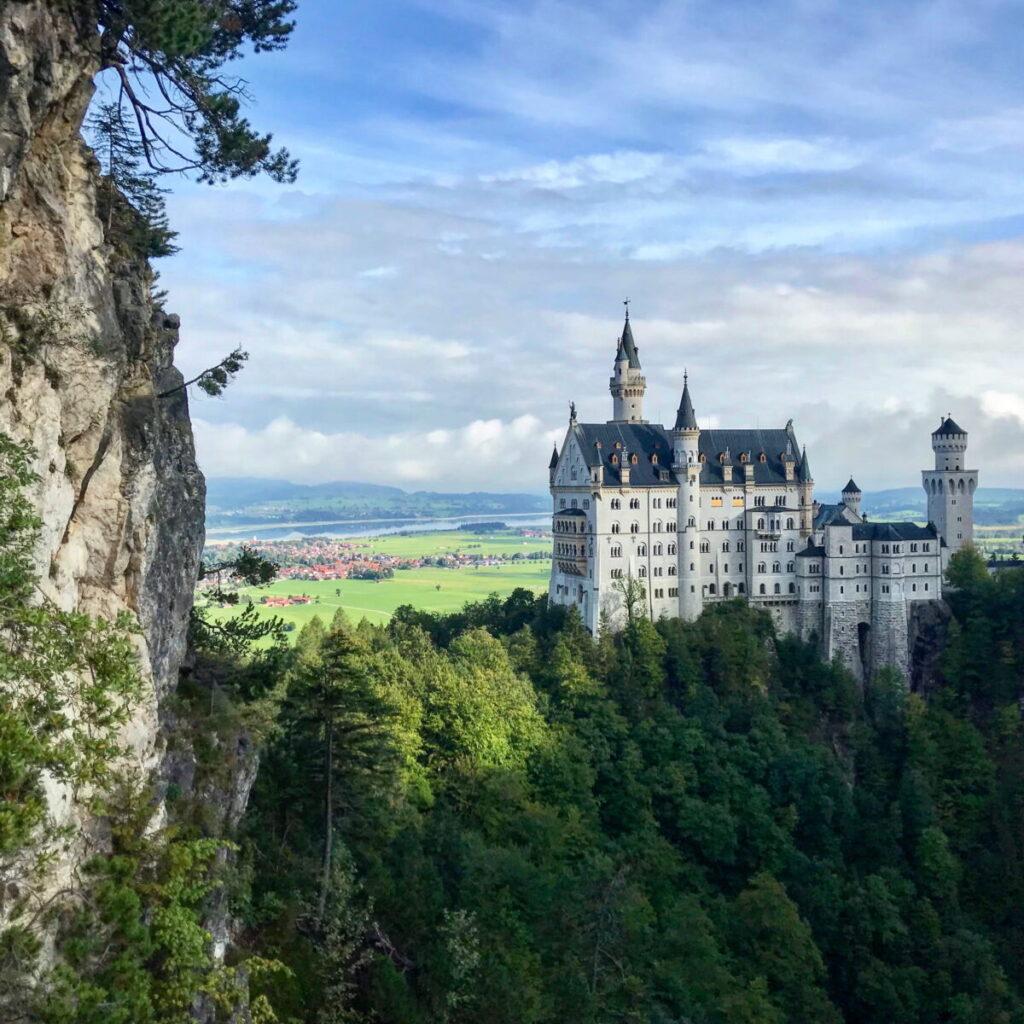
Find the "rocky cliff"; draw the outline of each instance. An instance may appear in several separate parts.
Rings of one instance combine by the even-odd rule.
[[[42,0],[8,0],[0,6],[0,431],[33,445],[38,455],[35,502],[44,523],[37,556],[44,594],[62,607],[108,618],[126,610],[140,622],[141,665],[150,693],[132,724],[130,740],[141,768],[158,765],[164,743],[159,730],[159,700],[174,687],[185,650],[187,620],[203,537],[204,481],[196,465],[185,391],[158,398],[183,382],[172,363],[179,322],[151,300],[152,273],[146,262],[109,245],[95,208],[100,169],[79,136],[97,68],[94,33],[74,21],[63,5]],[[80,820],[82,813],[66,793],[51,793],[60,820]]]

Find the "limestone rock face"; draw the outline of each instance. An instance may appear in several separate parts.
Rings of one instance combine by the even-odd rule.
[[[78,136],[97,66],[91,27],[76,25],[63,5],[47,0],[6,0],[0,7],[0,431],[32,444],[38,454],[35,503],[44,524],[37,555],[42,590],[61,607],[109,618],[128,610],[140,623],[141,666],[152,688],[148,704],[139,711],[129,736],[142,768],[157,765],[162,747],[158,724],[158,701],[174,687],[184,653],[187,622],[203,539],[205,483],[196,465],[185,391],[158,398],[183,382],[172,362],[179,321],[156,307],[150,296],[152,274],[147,264],[108,245],[95,208],[100,169]]]

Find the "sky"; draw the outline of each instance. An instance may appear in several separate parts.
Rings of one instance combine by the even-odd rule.
[[[192,397],[200,465],[208,475],[281,477],[304,483],[354,479],[416,489],[544,492],[552,442],[562,443],[571,399],[585,422],[611,417],[608,382],[627,296],[647,383],[646,418],[672,423],[686,369],[700,424],[726,427],[781,426],[792,417],[820,490],[838,490],[852,473],[864,490],[920,485],[920,470],[932,464],[929,435],[946,412],[970,432],[969,464],[980,469],[982,485],[1024,487],[1024,81],[1020,75],[1024,2],[834,2],[823,0],[629,2],[530,0],[301,0],[289,49],[238,64],[254,98],[248,116],[302,161],[295,186],[252,180],[217,188],[176,181],[168,206],[182,252],[159,263],[168,308],[183,317],[177,363],[188,377],[240,345],[252,358],[222,399]]]

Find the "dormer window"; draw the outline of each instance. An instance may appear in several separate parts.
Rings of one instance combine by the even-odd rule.
[[[749,462],[749,458],[748,454],[744,452],[740,454],[740,462],[745,463]]]
[[[630,460],[631,464],[636,465],[638,462],[638,458],[636,454],[635,453],[631,455]]]
[[[759,462],[764,463],[766,463],[767,459],[765,452],[761,452],[759,456]]]
[[[702,453],[699,456],[699,462],[702,463],[706,463],[707,459],[706,458],[706,454]]]
[[[656,453],[651,455],[651,461],[653,465],[657,465],[658,463],[658,456]]]
[[[615,450],[616,448],[617,450],[622,448],[622,444],[619,440],[614,443]]]
[[[613,453],[611,456],[610,461],[613,466],[618,465],[619,460],[617,455]]]
[[[725,453],[724,452],[719,454],[718,461],[721,463],[725,463],[726,459]]]

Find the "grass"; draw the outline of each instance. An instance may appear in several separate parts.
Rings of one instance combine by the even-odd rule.
[[[328,622],[340,606],[355,621],[365,618],[374,623],[386,623],[396,608],[407,603],[426,611],[446,613],[459,610],[466,602],[479,601],[494,593],[504,597],[520,586],[538,593],[547,589],[551,563],[546,559],[475,568],[446,569],[431,567],[397,571],[393,579],[377,582],[361,580],[282,580],[262,588],[243,588],[240,592],[242,602],[251,597],[258,611],[267,617],[276,616],[300,629],[317,615]],[[524,538],[514,534],[476,534],[450,531],[366,539],[367,551],[407,557],[434,556],[456,552],[507,556],[515,553],[550,552],[551,539]],[[309,604],[264,609],[258,601],[261,596],[309,596],[315,600]],[[222,620],[237,614],[237,608],[210,608],[211,619]]]

